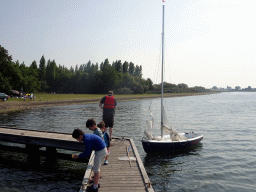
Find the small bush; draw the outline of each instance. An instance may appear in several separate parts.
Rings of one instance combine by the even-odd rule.
[[[116,94],[133,94],[133,92],[130,88],[124,87],[125,88],[121,88],[116,91]]]

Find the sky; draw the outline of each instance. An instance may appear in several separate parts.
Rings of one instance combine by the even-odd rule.
[[[162,45],[162,29],[163,7],[164,6],[164,81],[175,84],[184,83],[190,87],[199,86],[210,88],[214,86],[226,88],[228,86],[235,88],[235,86],[256,88],[256,28],[255,23],[256,13],[255,8],[256,0],[164,0],[122,0],[17,0],[0,0],[0,45],[5,48],[15,61],[24,62],[27,67],[35,60],[38,64],[43,54],[46,60],[54,60],[59,65],[63,65],[69,69],[77,65],[86,64],[89,60],[94,64],[103,62],[106,58],[111,63],[117,60],[132,62],[136,65],[141,65],[144,79],[150,78],[155,83],[161,83]]]

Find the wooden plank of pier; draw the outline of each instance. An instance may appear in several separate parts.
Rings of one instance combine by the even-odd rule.
[[[100,186],[99,191],[114,192],[120,191],[125,192],[131,191],[142,192],[149,191],[147,192],[152,192],[154,191],[152,187],[149,179],[143,164],[137,150],[135,145],[132,139],[112,139],[111,144],[110,150],[110,154],[108,158],[109,164],[101,166],[101,174],[102,178],[100,180]],[[86,191],[87,186],[89,185],[88,182],[93,174],[92,167],[93,159],[94,155],[92,155],[87,168],[83,181],[82,186],[80,191]],[[137,160],[119,160],[120,157],[128,156],[127,151],[127,147],[128,149],[130,145],[129,157],[135,157]]]
[[[84,151],[84,145],[85,144],[77,142],[74,138],[73,139],[71,134],[65,133],[48,132],[31,130],[21,129],[12,128],[6,127],[0,127],[0,141],[4,141],[8,142],[24,144],[30,145],[34,145],[46,147],[51,147],[69,150],[80,151]]]

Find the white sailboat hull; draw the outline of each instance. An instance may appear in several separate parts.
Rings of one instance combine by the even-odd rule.
[[[145,139],[142,140],[142,144],[145,152],[147,153],[164,152],[175,152],[181,150],[186,149],[197,144],[198,143],[203,139],[203,135],[199,135],[192,132],[190,133],[180,133],[189,139],[185,140],[173,141],[170,139],[170,135],[164,135],[162,139],[160,137],[153,140],[149,140]]]

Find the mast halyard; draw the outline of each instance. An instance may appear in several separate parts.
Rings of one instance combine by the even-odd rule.
[[[161,138],[163,138],[163,71],[164,55],[164,4],[163,6],[163,21],[162,36],[162,69],[161,80],[162,84],[161,89]]]

